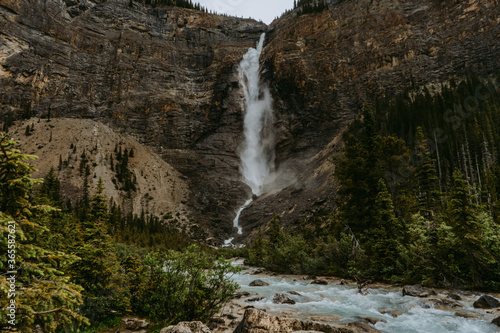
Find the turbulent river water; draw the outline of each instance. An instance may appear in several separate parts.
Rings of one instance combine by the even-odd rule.
[[[428,303],[428,299],[408,296],[402,296],[401,288],[368,288],[369,294],[365,296],[359,294],[356,285],[340,285],[336,282],[332,282],[328,285],[316,285],[304,280],[300,277],[276,277],[264,275],[255,275],[248,269],[232,277],[240,286],[241,291],[254,292],[265,298],[261,301],[248,303],[260,309],[266,309],[268,313],[277,315],[284,314],[304,320],[310,320],[312,316],[330,315],[340,316],[340,322],[349,322],[358,321],[360,317],[367,316],[381,319],[385,321],[376,323],[374,327],[382,332],[393,333],[446,333],[456,332],[471,333],[475,332],[488,333],[499,332],[498,327],[490,323],[498,314],[489,314],[486,310],[473,308],[472,303],[477,299],[478,295],[461,296],[462,300],[458,302],[462,305],[462,309],[446,310],[437,309]],[[288,295],[297,303],[293,305],[272,303],[272,296],[277,293],[287,293],[291,291],[298,292],[302,296]],[[455,316],[456,311],[463,311],[478,316],[478,319],[468,319]],[[256,279],[261,279],[271,285],[262,287],[249,287],[250,282]],[[394,317],[389,314],[381,314],[384,309],[399,310],[401,315]],[[438,296],[447,297],[442,294]]]

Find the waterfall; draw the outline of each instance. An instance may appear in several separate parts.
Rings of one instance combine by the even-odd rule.
[[[261,195],[264,191],[264,186],[269,180],[269,178],[274,168],[274,140],[272,127],[273,123],[272,101],[269,89],[267,86],[260,87],[260,67],[259,60],[262,50],[265,37],[265,34],[262,34],[256,49],[251,48],[244,56],[240,63],[239,74],[239,81],[243,88],[245,97],[244,138],[243,148],[240,154],[242,166],[242,171],[245,182],[249,185],[254,195]]]
[[[260,65],[259,61],[265,38],[264,32],[261,36],[256,48],[250,48],[241,61],[239,68],[239,82],[243,89],[245,98],[244,135],[244,140],[240,154],[241,165],[243,178],[245,182],[252,190],[252,197],[260,195],[265,192],[265,185],[270,182],[274,169],[274,155],[273,118],[272,101],[269,89],[266,85],[261,86],[260,81]],[[239,225],[239,218],[242,211],[250,205],[253,200],[251,197],[240,207],[232,224],[238,229],[238,234],[242,234],[242,229]],[[225,241],[226,246],[232,243],[233,237]]]

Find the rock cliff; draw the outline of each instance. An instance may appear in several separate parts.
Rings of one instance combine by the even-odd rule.
[[[80,0],[0,0],[0,113],[5,125],[14,120],[33,117],[72,118],[76,121],[91,120],[152,149],[147,159],[160,158],[175,170],[186,187],[181,202],[191,223],[198,224],[206,231],[202,237],[226,238],[231,233],[235,211],[250,195],[250,189],[240,181],[238,150],[242,137],[242,93],[238,83],[237,66],[243,54],[256,43],[262,33],[268,31],[262,59],[264,79],[272,90],[276,117],[277,161],[280,184],[275,190],[257,199],[241,215],[245,236],[257,225],[265,224],[274,210],[287,223],[332,209],[335,190],[332,156],[341,143],[340,134],[357,115],[362,104],[377,97],[390,96],[409,84],[436,84],[473,71],[485,76],[497,72],[500,53],[500,13],[498,0],[471,0],[466,2],[421,0],[378,1],[352,0],[332,4],[329,10],[297,17],[293,11],[274,21],[270,27],[256,21],[208,14],[193,10],[169,7],[154,8],[123,0],[94,1]],[[138,211],[143,207],[140,200],[132,200],[132,210]],[[51,159],[57,153],[46,151],[40,159]],[[18,130],[26,124],[18,122],[14,127]],[[154,201],[162,194],[150,193]],[[67,130],[68,143],[74,134]],[[152,187],[162,186],[151,179]],[[147,191],[135,194],[142,198]]]
[[[341,142],[338,136],[357,115],[365,102],[373,103],[375,99],[394,95],[410,85],[438,85],[452,78],[461,78],[470,72],[485,76],[499,73],[500,41],[500,6],[497,0],[476,0],[464,1],[402,0],[396,1],[348,0],[331,5],[329,10],[319,13],[299,16],[293,11],[271,24],[262,57],[265,78],[271,87],[275,103],[277,142],[277,163],[299,176],[294,186],[257,202],[242,214],[242,222],[250,227],[262,224],[270,216],[262,217],[264,212],[274,211],[289,221],[331,209],[335,185],[331,178],[334,168],[331,158]]]
[[[238,90],[236,66],[247,49],[255,44],[267,26],[256,21],[212,15],[193,10],[170,7],[153,8],[126,1],[99,1],[95,2],[61,1],[15,1],[1,0],[0,5],[0,85],[2,92],[0,99],[2,120],[36,117],[90,119],[107,125],[115,131],[126,133],[149,147],[188,179],[190,193],[185,200],[194,213],[192,223],[201,223],[216,234],[232,232],[231,220],[239,198],[247,195],[239,179],[237,148],[242,131],[241,96],[233,91]],[[73,133],[68,132],[68,143]]]

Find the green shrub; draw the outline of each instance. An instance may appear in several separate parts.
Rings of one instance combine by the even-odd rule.
[[[135,313],[147,315],[153,319],[166,324],[175,323],[181,321],[189,321],[198,320],[206,322],[231,298],[238,285],[230,279],[231,275],[238,272],[240,268],[232,266],[228,261],[217,259],[202,251],[195,245],[189,247],[183,252],[177,252],[171,251],[166,254],[152,253],[148,255],[143,263],[143,268],[139,274],[138,283],[132,291],[132,307]]]

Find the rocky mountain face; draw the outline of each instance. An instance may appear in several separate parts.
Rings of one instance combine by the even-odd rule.
[[[278,186],[272,191],[256,199],[241,215],[245,238],[256,226],[266,223],[274,211],[287,223],[332,210],[335,191],[332,156],[341,143],[340,134],[356,116],[363,103],[398,92],[412,81],[416,84],[439,83],[473,71],[482,75],[497,73],[500,53],[500,10],[497,0],[472,0],[464,2],[424,0],[377,1],[363,0],[347,0],[332,5],[328,11],[298,17],[292,12],[273,22],[270,27],[252,20],[218,16],[187,9],[164,7],[153,8],[124,0],[94,1],[66,0],[0,0],[0,114],[4,123],[28,117],[73,118],[70,126],[64,121],[52,125],[83,128],[88,119],[138,143],[151,148],[143,157],[147,161],[159,158],[171,167],[185,187],[172,203],[181,202],[190,224],[200,226],[202,239],[212,236],[221,241],[231,234],[235,212],[250,195],[250,189],[241,181],[238,152],[242,140],[243,122],[242,111],[243,97],[237,74],[238,63],[249,47],[254,47],[262,32],[268,32],[262,57],[263,81],[269,84],[274,100]],[[148,189],[162,186],[153,176],[133,196],[131,210],[140,212],[147,192],[154,207],[160,207],[163,194]],[[52,159],[59,153],[47,150],[40,154],[41,160]],[[25,123],[15,123],[18,139],[31,140],[20,135]],[[69,143],[76,133],[70,130],[60,130],[61,135],[67,133]],[[108,195],[117,196],[110,187]]]
[[[85,2],[65,1],[1,1],[0,5],[0,67],[1,107],[2,119],[36,117],[90,119],[108,125],[116,131],[133,137],[141,143],[154,149],[157,154],[185,176],[190,184],[190,194],[185,199],[192,212],[192,220],[217,234],[223,229],[226,234],[232,231],[230,221],[240,197],[246,196],[244,186],[239,180],[239,160],[236,153],[242,130],[241,95],[233,92],[239,89],[236,66],[248,48],[254,45],[267,26],[256,21],[212,15],[193,10],[168,7],[155,9],[126,1]],[[74,133],[68,131],[68,147]],[[116,196],[112,190],[108,189],[107,195]],[[140,197],[146,193],[136,193]]]
[[[263,223],[262,213],[269,207],[289,221],[331,209],[335,188],[331,175],[335,169],[331,159],[341,141],[338,136],[359,113],[365,102],[371,103],[378,98],[390,97],[411,85],[438,85],[453,77],[460,78],[471,73],[487,76],[499,72],[500,42],[500,2],[473,0],[467,1],[401,0],[397,1],[347,0],[330,5],[330,10],[297,17],[294,11],[271,24],[262,57],[265,78],[272,90],[275,103],[277,141],[277,163],[289,166],[299,175],[294,187],[281,191],[255,208],[243,211],[242,222],[254,226]]]

